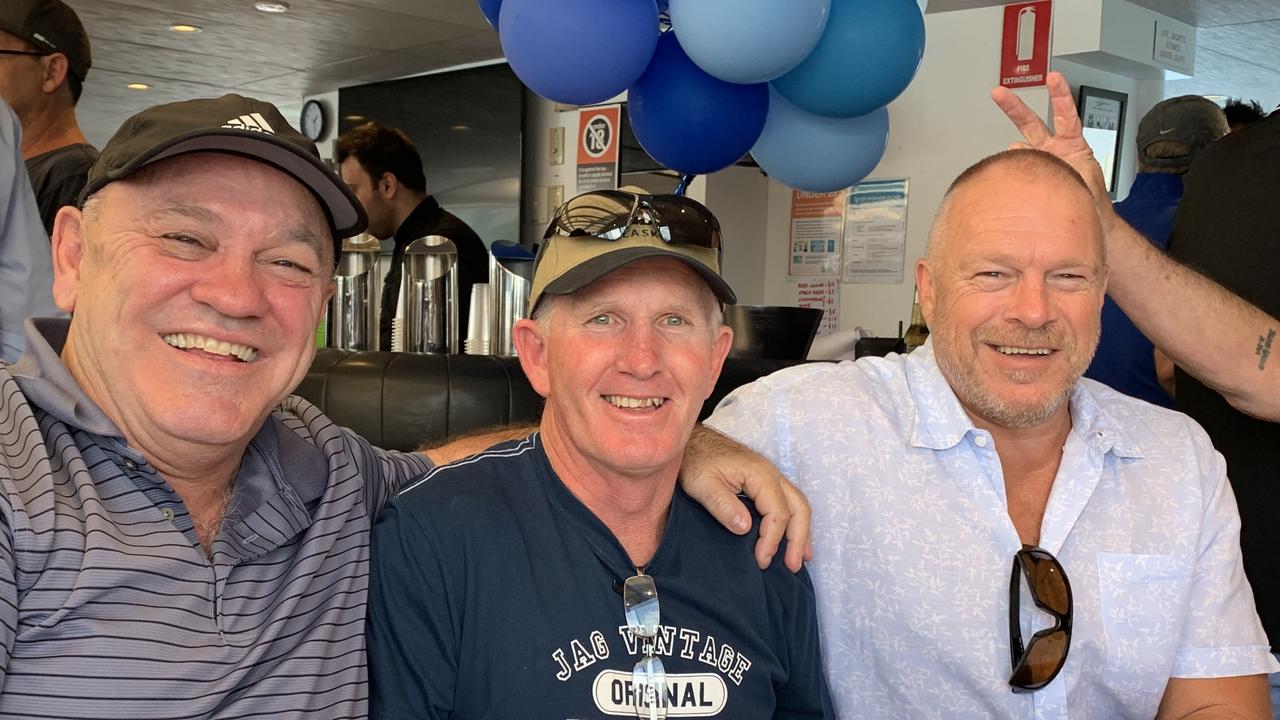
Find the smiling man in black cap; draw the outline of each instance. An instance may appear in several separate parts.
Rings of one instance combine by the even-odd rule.
[[[289,394],[307,371],[314,354],[314,331],[332,291],[336,243],[366,226],[358,201],[319,159],[316,149],[268,103],[231,95],[149,108],[124,123],[93,168],[78,206],[61,208],[52,241],[55,301],[71,318],[28,321],[25,355],[0,372],[0,718],[47,716],[70,718],[360,717],[367,714],[364,625],[370,526],[392,492],[433,465],[425,455],[382,451],[330,421],[310,404]]]
[[[363,602],[369,523],[397,484],[432,465],[423,455],[384,453],[333,425],[313,407],[296,398],[276,409],[305,374],[314,352],[314,331],[331,291],[336,239],[359,231],[366,221],[357,203],[304,138],[269,104],[231,95],[152,108],[126,121],[91,171],[80,207],[63,207],[53,239],[54,299],[72,318],[29,320],[25,356],[0,373],[0,659],[0,717],[217,717],[228,715],[347,717],[364,713]]]
[[[92,61],[89,38],[76,13],[62,0],[5,0],[0,5],[0,95],[18,115],[23,131],[23,154],[46,231],[52,235],[54,217],[60,207],[74,203],[97,156],[97,150],[90,144],[78,125],[74,110]]]

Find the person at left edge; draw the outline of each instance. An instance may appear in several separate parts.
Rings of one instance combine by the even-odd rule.
[[[0,5],[0,95],[18,115],[23,129],[23,154],[46,233],[52,237],[54,218],[61,207],[75,203],[99,154],[79,127],[75,110],[91,65],[91,49],[88,35],[76,12],[62,0],[4,0]]]
[[[519,321],[513,332],[524,372],[547,402],[538,432],[433,472],[392,500],[374,528],[368,627],[372,718],[401,718],[630,717],[834,718],[822,671],[813,588],[805,571],[795,576],[778,562],[761,574],[751,559],[751,538],[730,535],[676,487],[676,473],[700,408],[712,389],[733,339],[718,303],[736,301],[719,272],[719,225],[704,207],[685,197],[606,191],[579,195],[556,214],[537,260],[531,294],[532,318]]]
[[[368,691],[364,633],[371,524],[391,494],[433,465],[420,453],[384,452],[330,421],[311,404],[290,395],[314,356],[314,330],[332,291],[336,242],[365,226],[360,206],[307,141],[268,103],[230,95],[156,106],[128,119],[104,149],[79,205],[60,209],[53,239],[54,299],[72,318],[28,320],[25,353],[13,366],[0,365],[0,718],[349,718],[367,715]],[[722,512],[741,511],[717,459],[702,492]],[[453,443],[432,456],[438,462],[460,452]]]
[[[41,226],[35,198],[28,181],[21,154],[21,130],[18,120],[4,101],[0,98],[0,361],[12,362],[19,357],[25,344],[22,329],[23,322],[30,316],[55,315],[59,312],[51,295],[53,274],[49,241]]]

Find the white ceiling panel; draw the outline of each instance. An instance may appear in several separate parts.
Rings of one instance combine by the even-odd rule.
[[[79,109],[81,123],[91,140],[101,145],[125,117],[152,104],[233,91],[260,96],[293,109],[306,94],[494,59],[502,55],[496,32],[489,27],[474,0],[293,0],[290,13],[275,16],[254,10],[252,0],[68,0],[85,21],[94,45],[94,64]],[[1169,82],[1169,94],[1196,91],[1185,88],[1219,88],[1211,94],[1244,95],[1266,102],[1277,94],[1277,76],[1280,72],[1280,0],[1131,0],[1199,27],[1198,78]],[[928,12],[933,13],[1004,4],[996,0],[931,0]],[[169,32],[169,25],[181,22],[201,26],[202,33],[186,35]],[[129,91],[124,85],[137,80],[153,86],[146,92]]]

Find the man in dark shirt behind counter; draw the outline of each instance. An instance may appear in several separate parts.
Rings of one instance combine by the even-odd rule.
[[[454,242],[458,255],[458,324],[466,328],[472,284],[489,282],[488,252],[484,243],[471,227],[443,208],[427,190],[420,156],[409,138],[400,130],[370,122],[360,126],[341,136],[336,143],[336,157],[342,179],[361,202],[369,219],[368,233],[379,239],[394,238],[392,262],[383,286],[379,322],[379,350],[391,350],[392,325],[400,289],[402,261],[407,247],[416,239],[432,235],[442,236]],[[449,348],[458,353],[461,348]]]
[[[52,235],[54,218],[62,206],[75,204],[98,154],[78,126],[75,110],[91,60],[90,44],[87,33],[75,12],[61,0],[4,0],[0,5],[0,94],[19,117],[23,135],[22,152],[46,233]]]

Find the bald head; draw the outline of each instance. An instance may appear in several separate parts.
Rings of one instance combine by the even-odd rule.
[[[1056,183],[1063,192],[1078,194],[1090,208],[1088,222],[1097,226],[1099,242],[1102,236],[1100,222],[1093,207],[1093,198],[1088,186],[1072,167],[1055,156],[1039,150],[1019,149],[1005,151],[986,157],[963,171],[952,183],[944,195],[928,237],[925,252],[925,262],[934,263],[939,258],[944,240],[954,225],[955,213],[965,208],[968,191],[973,190],[985,179],[999,178],[1011,192],[1016,192],[1021,183]],[[1105,262],[1105,246],[1102,250]]]

